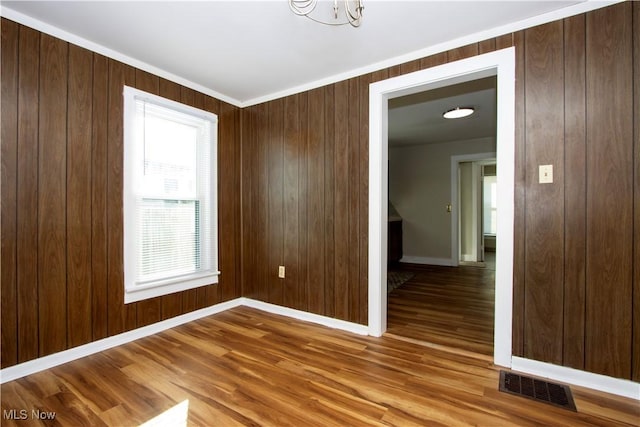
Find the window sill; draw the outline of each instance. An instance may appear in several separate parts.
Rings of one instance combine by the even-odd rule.
[[[188,276],[178,280],[174,279],[168,282],[129,286],[125,288],[124,299],[125,304],[174,293],[199,287],[218,283],[219,270],[216,272],[210,272],[202,274]]]

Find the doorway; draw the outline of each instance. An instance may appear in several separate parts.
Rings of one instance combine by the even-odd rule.
[[[388,185],[387,181],[388,167],[388,100],[394,98],[485,77],[496,76],[499,96],[497,108],[498,131],[496,136],[497,158],[501,165],[501,172],[496,183],[498,192],[502,195],[497,207],[499,214],[496,262],[496,276],[494,330],[494,364],[511,367],[511,352],[513,265],[513,225],[514,151],[515,49],[509,48],[375,83],[370,86],[369,185],[369,335],[380,336],[386,329],[387,294],[386,288],[388,200]]]

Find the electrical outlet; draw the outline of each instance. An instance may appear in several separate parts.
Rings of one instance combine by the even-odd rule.
[[[278,277],[281,278],[285,278],[285,266],[279,266],[278,271]]]

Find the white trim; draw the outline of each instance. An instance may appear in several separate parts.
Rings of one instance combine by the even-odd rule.
[[[366,74],[404,63],[464,46],[536,26],[606,7],[626,0],[603,1],[599,0],[586,0],[586,1],[567,7],[487,30],[478,32],[408,53],[321,79],[260,97],[242,101],[241,107],[246,107],[281,98]]]
[[[178,76],[174,74],[73,34],[54,26],[11,9],[4,5],[0,5],[0,15],[14,21],[80,46],[124,63],[167,79],[241,108],[247,107],[306,91],[414,60],[517,31],[599,9],[624,1],[620,0],[603,1],[599,0],[588,0],[577,4],[526,19],[472,34],[412,52],[304,84],[262,96],[242,101],[225,95],[211,89]]]
[[[107,57],[113,59],[192,89],[238,107],[242,107],[242,102],[234,98],[225,95],[214,90],[139,60],[97,43],[91,41],[62,29],[32,17],[16,11],[4,5],[0,6],[0,16],[71,43]]]
[[[428,257],[412,256],[404,255],[399,261],[403,263],[418,264],[427,265],[450,266],[454,266],[453,260],[448,258],[440,258]]]
[[[32,360],[0,370],[0,384],[4,383],[84,357],[145,337],[159,333],[168,329],[243,305],[242,297],[233,300],[221,303],[202,309],[191,312],[126,332],[53,354]]]
[[[360,335],[368,335],[368,328],[367,326],[338,319],[307,312],[273,304],[248,298],[243,298],[243,305],[261,310],[267,312],[292,318],[303,321],[309,322]]]
[[[456,267],[459,263],[459,221],[460,223],[459,214],[458,172],[459,162],[476,161],[488,159],[496,159],[496,152],[489,152],[487,153],[481,153],[458,155],[451,156],[451,220],[451,257],[452,265]],[[462,259],[462,261],[475,261],[475,259],[472,260]]]
[[[0,370],[0,385],[4,383],[54,367],[84,357],[145,337],[156,334],[171,328],[241,306],[252,307],[263,311],[318,324],[332,328],[361,335],[367,335],[368,331],[367,326],[302,311],[263,302],[243,297],[235,299],[168,319],[149,325],[53,354],[32,360]]]
[[[514,356],[512,359],[512,370],[554,380],[601,391],[638,400],[640,400],[640,383],[634,382],[566,367],[524,358]]]
[[[367,335],[369,330],[366,326],[251,299],[241,297],[233,300],[221,303],[107,338],[0,370],[0,385],[11,381],[121,345],[152,335],[157,334],[171,328],[241,306],[247,306],[267,312],[317,324],[361,335]],[[512,370],[568,383],[635,399],[640,401],[640,383],[610,377],[518,357],[512,357]]]
[[[515,48],[504,49],[377,82],[369,85],[369,224],[368,281],[369,335],[380,336],[386,330],[387,318],[386,268],[387,264],[386,236],[388,187],[387,177],[388,161],[388,99],[497,74],[497,91],[498,95],[496,144],[497,148],[497,161],[501,168],[497,183],[498,191],[501,197],[497,238],[495,301],[494,364],[510,367],[512,352],[513,237],[514,207],[514,163],[515,105]]]

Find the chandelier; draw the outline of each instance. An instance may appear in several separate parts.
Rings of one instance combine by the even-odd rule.
[[[362,19],[362,13],[364,8],[362,0],[333,0],[333,4],[332,8],[324,6],[329,6],[331,2],[319,0],[289,0],[290,9],[297,15],[301,16],[305,16],[313,21],[327,25],[344,25],[349,24],[355,27],[359,27]],[[318,4],[323,5],[316,10]]]

